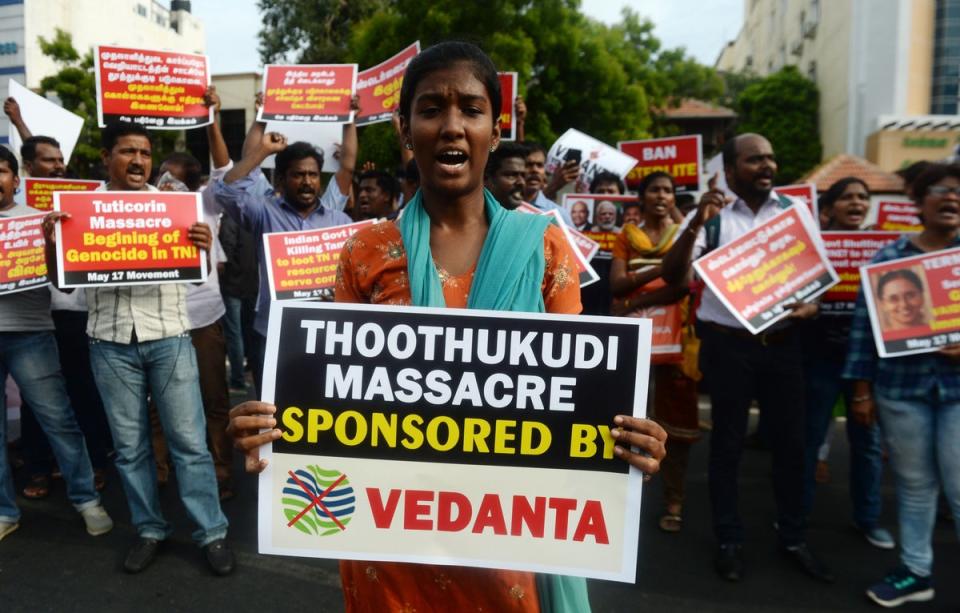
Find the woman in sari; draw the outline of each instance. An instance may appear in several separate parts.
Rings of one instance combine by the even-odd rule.
[[[666,532],[677,532],[681,529],[685,477],[690,447],[699,437],[696,381],[701,377],[696,366],[697,341],[690,326],[683,326],[688,318],[687,289],[668,286],[660,276],[662,258],[674,242],[679,226],[673,220],[675,193],[672,176],[663,172],[655,172],[645,176],[639,187],[642,218],[641,224],[625,224],[614,246],[611,272],[612,310],[615,315],[654,317],[655,337],[666,340],[663,353],[655,351],[652,357],[653,399],[653,417],[668,432],[667,455],[663,463],[665,510],[659,521],[659,527]],[[652,307],[662,307],[653,312]]]
[[[343,248],[336,287],[336,301],[457,308],[470,308],[575,314],[580,311],[579,289],[572,255],[559,230],[545,217],[505,211],[483,187],[483,171],[489,154],[499,144],[500,89],[495,67],[482,50],[468,43],[448,42],[427,49],[409,64],[402,87],[399,107],[402,145],[414,154],[422,185],[396,222],[383,222],[360,232]],[[386,562],[341,561],[341,575],[347,608],[351,613],[397,611],[589,611],[585,581],[516,571]],[[616,418],[613,431],[616,455],[648,474],[658,471],[666,433],[654,423],[624,415]],[[272,405],[248,401],[232,410],[230,430],[246,454],[247,470],[260,472],[266,465],[257,455],[257,448],[280,438]]]

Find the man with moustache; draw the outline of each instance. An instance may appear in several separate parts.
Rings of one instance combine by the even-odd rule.
[[[596,206],[594,214],[595,224],[591,230],[593,232],[609,232],[618,233],[621,228],[616,225],[617,213],[617,207],[612,201],[605,200],[599,202]]]
[[[375,170],[370,170],[360,175],[356,206],[356,217],[357,221],[372,219],[384,219],[394,211],[394,204],[399,194],[399,187],[395,179],[387,172]]]
[[[297,231],[319,229],[352,223],[352,219],[345,213],[331,206],[330,191],[322,196],[321,171],[323,164],[323,153],[308,143],[296,142],[288,145],[286,136],[275,132],[263,133],[261,126],[259,139],[254,140],[248,135],[249,146],[245,145],[245,154],[224,177],[213,186],[215,199],[226,213],[256,238],[261,281],[253,338],[253,374],[258,396],[262,387],[262,377],[270,299],[262,237],[264,233]],[[265,192],[260,167],[264,159],[275,153],[275,181],[279,194]],[[255,122],[250,134],[256,135],[259,122]]]
[[[191,343],[185,284],[148,284],[86,288],[89,317],[87,333],[91,338],[90,348],[93,373],[106,409],[117,453],[116,466],[120,474],[138,539],[128,552],[122,567],[129,573],[138,573],[147,568],[173,530],[162,514],[155,466],[152,459],[147,401],[148,393],[156,405],[176,471],[179,495],[197,528],[192,534],[215,575],[227,575],[234,569],[234,557],[225,541],[228,523],[221,510],[214,467],[206,442],[206,431],[195,351]],[[141,125],[118,121],[102,130],[101,157],[110,177],[104,191],[159,191],[147,183],[152,165],[152,145],[148,131]],[[56,281],[55,225],[70,215],[54,211],[44,220],[49,278]],[[208,252],[212,243],[212,231],[206,223],[194,223],[188,230],[189,238],[201,252]]]
[[[560,207],[543,192],[548,191],[554,194],[565,185],[577,179],[580,171],[578,163],[572,159],[556,170],[549,184],[547,180],[545,167],[547,153],[545,148],[538,143],[527,141],[524,145],[527,149],[525,160],[525,181],[524,200],[544,212],[557,209],[567,224],[573,226],[572,221],[568,212]]]
[[[484,185],[504,208],[512,210],[517,208],[524,202],[523,198],[525,186],[526,163],[525,161],[526,151],[523,145],[513,142],[501,142],[498,148],[489,156],[484,175]]]
[[[801,339],[793,320],[816,316],[817,304],[795,303],[790,316],[757,336],[744,329],[709,288],[705,289],[697,312],[698,334],[701,338],[700,367],[709,382],[713,422],[709,464],[709,484],[715,535],[718,541],[715,569],[724,580],[739,581],[743,575],[742,543],[745,537],[738,510],[738,473],[751,400],[756,398],[770,429],[777,522],[781,552],[806,574],[825,582],[833,582],[833,576],[806,545],[803,505],[805,381],[803,377]],[[726,142],[722,151],[726,181],[736,198],[728,204],[722,192],[713,188],[706,192],[663,262],[663,278],[673,286],[687,283],[692,261],[712,249],[728,243],[767,221],[793,202],[772,191],[777,164],[771,144],[759,134],[742,134]]]

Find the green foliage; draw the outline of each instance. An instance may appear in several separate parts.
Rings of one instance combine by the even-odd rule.
[[[585,17],[580,11],[580,0],[489,0],[483,3],[451,0],[259,0],[265,23],[260,34],[262,59],[267,62],[282,58],[303,62],[356,62],[363,68],[379,63],[417,39],[425,47],[445,40],[460,39],[478,43],[502,71],[516,71],[529,112],[525,128],[527,138],[550,145],[566,128],[574,127],[608,143],[659,135],[670,128],[656,124],[653,110],[686,96],[717,98],[723,93],[723,82],[713,69],[698,64],[681,50],[662,50],[650,21],[626,9],[620,23],[610,27]],[[383,168],[392,168],[398,161],[397,141],[389,124],[362,128],[360,161],[374,160]]]
[[[819,136],[818,122],[819,93],[815,84],[804,76],[794,67],[788,66],[775,73],[748,85],[738,97],[736,107],[739,114],[738,133],[753,132],[762,134],[770,140],[779,161],[778,181],[782,184],[793,183],[821,160],[822,146]]]
[[[80,136],[69,163],[70,167],[78,176],[86,178],[102,178],[103,173],[100,154],[100,132],[97,119],[96,88],[93,55],[90,51],[83,56],[74,48],[70,34],[58,28],[50,40],[38,36],[38,43],[43,54],[54,60],[61,67],[57,73],[44,77],[40,83],[40,94],[54,93],[65,109],[81,117],[84,121]],[[160,155],[174,150],[179,132],[169,131],[151,131],[155,166]],[[43,126],[27,126],[36,134],[43,134]]]

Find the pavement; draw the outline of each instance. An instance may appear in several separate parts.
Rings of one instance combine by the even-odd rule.
[[[97,611],[146,613],[156,611],[344,611],[336,561],[261,555],[256,552],[256,477],[242,474],[242,464],[237,457],[236,498],[223,504],[231,523],[230,538],[239,565],[232,577],[214,578],[190,538],[191,525],[178,498],[174,481],[162,490],[163,509],[177,530],[152,566],[139,576],[125,575],[121,569],[122,557],[135,538],[117,474],[111,471],[103,502],[117,524],[109,535],[88,537],[78,514],[68,505],[62,481],[55,481],[50,497],[39,502],[19,498],[23,515],[20,529],[0,542],[0,613]],[[864,597],[864,589],[897,563],[896,552],[876,550],[851,528],[847,486],[847,448],[842,428],[834,428],[830,461],[832,481],[820,486],[808,538],[811,546],[837,575],[837,583],[828,586],[809,579],[783,560],[776,550],[769,453],[747,450],[741,472],[741,510],[748,533],[745,545],[746,577],[737,585],[721,581],[712,570],[713,545],[706,482],[707,434],[691,454],[683,532],[676,534],[661,533],[656,526],[662,499],[660,483],[656,478],[644,488],[636,584],[591,581],[589,589],[594,613],[651,611],[742,612],[881,611]],[[934,603],[903,606],[902,611],[960,611],[960,548],[951,521],[939,521],[934,535],[936,594]],[[883,525],[895,529],[893,486],[885,475]],[[25,475],[18,474],[18,489]]]

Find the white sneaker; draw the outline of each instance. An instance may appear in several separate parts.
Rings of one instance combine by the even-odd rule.
[[[12,522],[0,521],[0,540],[1,540],[14,531],[19,528],[19,522]]]
[[[113,522],[101,504],[82,510],[81,514],[85,522],[88,535],[97,536],[108,533],[113,527]]]

